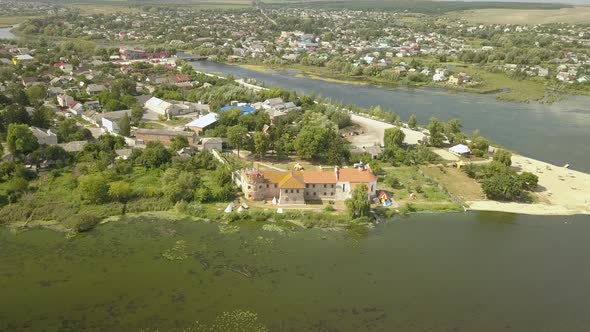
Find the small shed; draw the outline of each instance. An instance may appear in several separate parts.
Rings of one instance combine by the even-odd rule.
[[[459,144],[449,148],[449,152],[450,152],[458,156],[463,156],[468,157],[471,153],[469,147],[463,144]]]

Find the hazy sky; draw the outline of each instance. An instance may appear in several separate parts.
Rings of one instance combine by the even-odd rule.
[[[466,0],[469,1],[491,1],[512,2],[528,2],[547,3],[564,3],[569,4],[586,5],[590,5],[590,0]],[[444,1],[456,1],[454,0],[441,0]]]

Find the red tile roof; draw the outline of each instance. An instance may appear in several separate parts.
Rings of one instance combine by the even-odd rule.
[[[354,168],[344,168],[339,170],[339,181],[355,183],[366,183],[370,182],[377,181],[377,177],[369,170],[360,171]]]

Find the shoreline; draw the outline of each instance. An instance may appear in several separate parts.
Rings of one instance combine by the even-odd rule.
[[[296,77],[328,82],[355,85],[365,85],[386,88],[397,88],[404,87],[410,89],[419,89],[424,88],[437,89],[449,93],[460,93],[480,95],[493,95],[497,99],[501,101],[516,103],[529,103],[552,104],[560,100],[558,98],[545,100],[545,98],[538,98],[534,97],[528,98],[521,98],[519,93],[514,91],[509,88],[491,87],[487,87],[475,88],[467,86],[455,86],[447,84],[436,84],[432,82],[428,82],[412,84],[405,84],[402,82],[395,82],[385,81],[363,77],[356,79],[341,75],[326,75],[318,71],[313,70],[314,67],[308,66],[310,69],[301,68],[301,65],[296,64],[292,66],[284,65],[272,65],[241,63],[235,63],[224,61],[220,61],[219,63],[257,72],[267,74],[272,73],[272,71],[297,71]],[[571,94],[570,92],[564,94],[573,96],[577,95],[586,96],[586,94],[582,93]]]
[[[555,165],[514,153],[512,157],[512,166],[519,172],[525,171],[533,173],[539,177],[539,185],[535,193],[543,203],[530,203],[502,202],[490,200],[466,201],[466,210],[483,211],[491,211],[535,215],[590,215],[590,190],[585,188],[590,188],[590,174]],[[371,139],[377,139],[382,144],[385,129],[396,127],[394,125],[359,114],[351,114],[352,122],[371,129],[365,144],[369,144]],[[408,128],[400,127],[406,135],[404,143],[415,144],[425,136],[422,132]]]

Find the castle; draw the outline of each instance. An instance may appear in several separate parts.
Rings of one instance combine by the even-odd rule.
[[[238,182],[247,199],[255,201],[274,200],[281,205],[305,204],[306,201],[342,201],[350,198],[352,190],[359,185],[365,184],[368,188],[367,196],[375,196],[377,184],[377,179],[368,166],[365,167],[362,163],[353,168],[341,168],[335,167],[333,171],[262,171],[247,169],[241,170],[241,176]]]

